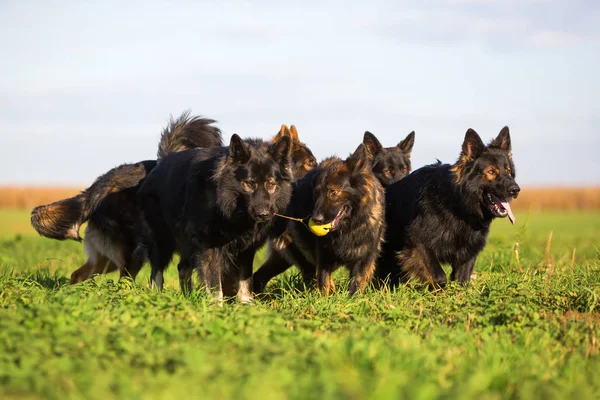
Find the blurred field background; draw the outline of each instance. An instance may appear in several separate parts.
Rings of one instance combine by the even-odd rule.
[[[600,210],[600,186],[588,186],[586,187],[523,187],[518,199],[514,200],[512,204],[513,209],[518,210],[545,211],[553,210],[555,211]],[[38,205],[45,204],[72,196],[78,193],[84,187],[68,187],[16,186],[0,186],[0,209],[30,209]]]

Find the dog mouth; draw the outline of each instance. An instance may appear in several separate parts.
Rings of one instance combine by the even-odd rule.
[[[342,208],[331,222],[331,229],[332,231],[336,229],[339,225],[342,219],[346,214],[348,210],[348,207],[346,206],[342,207]]]
[[[487,206],[490,211],[495,217],[502,218],[508,217],[512,225],[515,223],[515,218],[510,205],[510,198],[506,199],[501,199],[495,196],[490,193],[484,193],[484,199]]]

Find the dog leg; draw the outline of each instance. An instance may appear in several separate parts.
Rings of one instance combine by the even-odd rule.
[[[420,244],[419,246],[403,250],[397,253],[397,259],[405,279],[412,277],[422,282],[427,283],[435,287],[444,287],[446,283],[447,279],[446,275],[437,258],[433,253]]]
[[[212,301],[217,301],[221,306],[223,303],[223,288],[222,284],[223,258],[221,252],[215,249],[209,251],[209,262],[203,259],[207,255],[206,252],[198,256],[200,267],[204,269],[202,273],[204,280],[206,290],[209,295],[214,294]]]
[[[161,291],[163,290],[164,282],[163,272],[168,265],[172,257],[173,249],[172,247],[168,248],[164,247],[161,249],[159,248],[160,244],[154,244],[151,249],[150,259],[152,267],[150,281],[151,287],[156,288]]]
[[[244,304],[250,304],[254,301],[252,293],[252,266],[255,253],[255,248],[252,247],[238,254],[236,263],[239,270],[239,280],[237,296],[239,301]]]
[[[132,256],[128,265],[120,270],[120,278],[128,277],[135,281],[136,278],[144,264],[145,260],[141,260],[134,256]]]
[[[375,264],[374,260],[368,260],[366,263],[362,262],[355,265],[351,270],[351,282],[349,286],[349,295],[351,296],[358,292],[363,293],[367,285],[371,281],[375,268]]]
[[[187,256],[181,255],[180,261],[178,265],[179,279],[181,289],[183,294],[186,295],[190,294],[192,291],[192,274],[193,270],[191,262]]]
[[[452,270],[450,278],[453,281],[457,281],[463,285],[467,285],[471,278],[475,263],[477,257],[473,257],[473,258],[464,263],[456,265],[452,265]]]

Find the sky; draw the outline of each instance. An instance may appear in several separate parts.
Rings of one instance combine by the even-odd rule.
[[[385,147],[397,144],[412,130],[417,133],[412,157],[413,169],[437,161],[452,163],[458,158],[465,132],[472,127],[488,142],[506,125],[510,128],[518,182],[522,185],[600,185],[600,1],[565,0],[281,1],[182,1],[104,2],[1,0],[0,11],[0,185],[89,185],[99,175],[122,163],[155,158],[159,135],[169,118],[187,110],[217,120],[227,143],[234,132],[244,137],[272,138],[282,124],[296,124],[300,137],[319,159],[335,154],[345,157],[360,144],[365,129],[374,133]]]

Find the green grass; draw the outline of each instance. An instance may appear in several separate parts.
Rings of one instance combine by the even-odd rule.
[[[293,270],[269,285],[270,296],[245,307],[233,301],[220,308],[199,292],[184,299],[176,285],[176,267],[167,270],[167,288],[162,294],[148,289],[148,267],[134,284],[107,275],[77,286],[68,285],[68,275],[85,260],[81,243],[55,241],[38,237],[28,226],[27,212],[0,212],[0,398],[7,398],[164,399],[201,398],[457,398],[472,399],[521,398],[598,398],[600,391],[600,264],[599,259],[600,213],[573,213],[517,214],[517,226],[511,226],[506,219],[494,222],[488,246],[479,258],[475,270],[477,275],[468,289],[453,285],[435,293],[410,283],[393,292],[369,289],[365,295],[349,299],[343,292],[326,298],[314,292],[298,291],[299,279]],[[546,247],[550,230],[553,234],[549,258],[551,265],[546,264]],[[347,277],[343,270],[336,274],[337,285],[343,287]],[[516,240],[518,244],[521,273],[514,252]],[[570,261],[576,247],[575,263]]]

